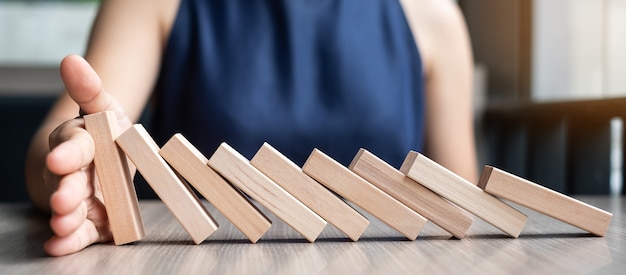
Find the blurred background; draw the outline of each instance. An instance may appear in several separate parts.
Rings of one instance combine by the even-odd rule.
[[[561,192],[572,194],[619,194],[623,192],[623,118],[626,111],[626,32],[626,0],[559,0],[543,1],[521,0],[460,0],[459,2],[467,21],[477,68],[476,104],[478,143],[483,163],[492,164]]]
[[[85,48],[89,31],[99,3],[95,0],[84,1],[74,0],[38,0],[0,0],[0,112],[2,133],[0,137],[1,154],[0,161],[0,201],[23,201],[28,199],[24,184],[24,166],[26,151],[32,135],[56,97],[64,89],[58,71],[59,62],[66,55],[72,53],[82,54]]]
[[[569,194],[623,194],[623,118],[626,112],[626,0],[559,0],[543,1],[521,0],[458,0],[467,22],[475,58],[475,116],[480,169],[485,164],[496,166],[561,192]],[[58,72],[58,64],[63,57],[71,53],[83,54],[99,0],[0,0],[0,103],[2,156],[0,160],[0,201],[19,201],[28,199],[24,187],[23,165],[28,144],[33,133],[55,98],[63,89]]]

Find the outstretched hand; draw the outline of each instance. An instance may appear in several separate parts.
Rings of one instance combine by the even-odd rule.
[[[94,243],[111,241],[112,237],[106,213],[94,170],[93,163],[95,148],[93,140],[84,127],[84,120],[79,117],[62,124],[53,131],[49,138],[50,153],[46,156],[46,163],[43,176],[46,183],[54,191],[50,198],[50,206],[52,213],[50,224],[51,228],[55,235],[46,242],[44,248],[47,253],[53,256],[59,256],[74,253]],[[103,90],[101,79],[86,61],[78,56],[73,55],[65,57],[61,64],[61,76],[69,95],[79,106],[82,114],[88,114],[105,111],[114,111],[117,117],[120,130],[128,129],[132,124],[124,112],[120,104],[110,95]]]

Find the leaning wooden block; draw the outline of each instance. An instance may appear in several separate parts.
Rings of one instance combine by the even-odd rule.
[[[85,123],[85,127],[94,140],[95,148],[94,164],[108,217],[111,232],[113,236],[114,244],[119,245],[136,241],[143,238],[145,234],[142,220],[139,209],[138,201],[127,160],[124,154],[116,144],[115,140],[119,135],[119,128],[115,114],[112,112],[103,112],[84,116]]]
[[[357,241],[369,224],[368,220],[338,197],[303,172],[298,166],[267,143],[264,143],[260,149],[250,161],[251,164],[299,200],[308,207],[345,234],[354,241]]]
[[[209,165],[233,184],[250,196],[306,238],[309,242],[314,242],[326,225],[327,223],[320,217],[273,181],[251,165],[249,161],[226,143],[222,143],[214,153],[209,160]]]
[[[159,147],[150,136],[142,125],[136,124],[130,128],[116,139],[117,144],[121,147],[137,168],[155,192],[174,215],[191,237],[196,244],[203,242],[207,237],[217,230],[218,226],[213,218],[204,207],[198,198],[191,190],[189,186],[173,171],[159,154]]]
[[[159,152],[164,159],[182,176],[194,187],[245,235],[248,237],[251,242],[256,243],[261,237],[271,226],[271,222],[245,197],[218,174],[212,168],[208,166],[208,159],[184,137],[180,134],[176,134],[163,146]]]
[[[457,175],[421,154],[411,151],[407,156],[400,170],[409,177],[436,193],[493,225],[509,235],[513,237],[518,237],[527,220],[527,216],[494,197],[486,193],[475,185]]]
[[[488,193],[506,199],[577,227],[599,236],[604,236],[608,228],[612,218],[612,214],[580,201],[544,187],[496,168],[489,166],[485,166],[480,180],[478,186]]]
[[[370,152],[361,148],[348,168],[380,189],[439,226],[451,233],[457,238],[462,239],[473,222],[472,217],[464,211],[444,199],[435,193],[424,187],[408,177]]]
[[[354,173],[317,149],[314,149],[302,168],[304,172],[319,182],[371,214],[399,232],[411,240],[415,240],[425,224],[428,221],[423,217]]]

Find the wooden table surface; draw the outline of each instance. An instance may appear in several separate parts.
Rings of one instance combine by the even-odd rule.
[[[321,273],[360,274],[435,273],[458,274],[522,274],[526,273],[539,274],[624,273],[626,269],[626,222],[621,215],[626,212],[626,200],[622,197],[579,197],[580,199],[615,214],[605,237],[594,237],[586,232],[524,208],[515,206],[530,217],[518,240],[508,237],[494,227],[476,218],[465,240],[454,239],[432,223],[428,223],[416,241],[408,241],[399,233],[368,215],[371,223],[359,242],[352,242],[329,224],[315,243],[308,243],[295,231],[268,213],[274,224],[257,244],[250,244],[246,237],[208,204],[208,208],[220,224],[219,230],[200,245],[194,245],[188,235],[160,201],[142,201],[140,206],[146,229],[146,238],[132,245],[116,246],[110,243],[94,245],[76,254],[55,258],[46,256],[41,245],[50,235],[46,217],[27,204],[0,204],[0,274],[135,274],[206,274],[210,272],[221,274],[302,274]]]

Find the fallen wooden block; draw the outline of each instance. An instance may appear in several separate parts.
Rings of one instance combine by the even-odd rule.
[[[612,218],[612,214],[603,210],[534,183],[491,166],[485,166],[480,180],[478,186],[486,192],[529,208],[582,229],[599,236],[604,236],[608,228]]]
[[[218,226],[213,218],[204,207],[197,196],[192,192],[190,188],[168,165],[158,153],[159,147],[150,136],[142,125],[136,124],[130,128],[116,139],[117,143],[131,160],[155,192],[174,215],[193,239],[194,243],[198,244],[202,242],[210,235],[217,230]]]
[[[457,238],[461,239],[465,237],[467,231],[473,222],[473,218],[465,212],[436,194],[408,177],[370,152],[361,148],[349,166],[349,169],[407,206],[450,233]]]
[[[163,146],[159,152],[164,159],[183,177],[211,203],[245,235],[252,243],[256,243],[267,230],[269,230],[271,223],[255,206],[236,189],[232,186],[208,165],[208,159],[185,138],[180,134],[176,134]]]
[[[346,203],[303,172],[298,166],[267,143],[264,143],[259,150],[251,160],[250,163],[255,167],[312,210],[345,234],[354,241],[357,241],[369,224],[369,221]]]
[[[229,181],[269,210],[291,227],[305,237],[309,242],[314,242],[326,225],[328,223],[265,175],[251,165],[249,161],[226,143],[222,143],[210,158],[208,163],[216,171],[223,176]]]
[[[411,240],[415,240],[425,224],[428,221],[423,217],[354,173],[317,149],[314,149],[302,168],[304,172],[319,182],[371,214],[399,232]]]
[[[119,245],[137,241],[142,239],[145,235],[144,228],[140,212],[136,193],[126,156],[115,143],[115,139],[119,136],[119,128],[116,116],[113,112],[102,112],[84,116],[85,127],[94,140],[95,148],[94,164],[109,221],[110,228],[115,245]]]
[[[407,156],[400,170],[409,177],[427,188],[498,228],[512,237],[518,237],[522,230],[527,220],[527,216],[489,194],[486,193],[475,185],[471,183],[426,157],[412,150]]]

